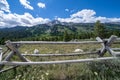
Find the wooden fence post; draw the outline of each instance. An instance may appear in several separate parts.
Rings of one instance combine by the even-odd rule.
[[[1,46],[0,49],[0,62],[2,59],[2,55],[3,55]]]
[[[99,42],[104,42],[100,44],[102,45],[102,48],[99,52],[99,56],[101,57],[107,52],[106,47],[106,41],[101,39],[102,38],[98,37],[95,39]]]
[[[20,59],[25,62],[30,61],[23,56],[21,54],[17,48],[17,45],[16,47],[10,42],[12,41],[6,41],[6,46],[12,51],[13,51],[13,53],[13,54],[12,54],[12,53],[11,53],[7,59],[9,60],[15,53],[17,56],[19,56]]]
[[[103,42],[102,44],[101,42],[102,48],[99,52],[99,56],[102,57],[107,51],[114,56],[115,55],[110,47],[113,42],[117,39],[117,36],[113,35],[107,40],[103,40],[99,37],[96,38],[96,40],[100,42],[100,41],[104,41]]]

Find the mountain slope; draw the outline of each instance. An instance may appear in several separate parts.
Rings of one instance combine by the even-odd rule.
[[[54,37],[57,38],[55,37],[59,38],[59,37],[63,38],[64,32],[67,31],[70,36],[77,36],[80,38],[81,38],[84,33],[84,35],[86,34],[88,35],[89,33],[89,37],[85,37],[87,38],[92,37],[94,28],[94,23],[64,23],[57,21],[53,21],[50,23],[46,24],[42,24],[30,27],[26,27],[18,26],[11,28],[1,28],[0,31],[0,39],[1,41],[8,40],[8,39],[11,40],[32,40],[32,38],[38,38],[36,39],[41,40],[41,38],[47,38],[51,37],[50,38]],[[106,28],[106,29],[112,32],[112,31],[117,32],[119,32],[120,30],[120,24],[116,23],[118,24],[110,23],[106,23],[104,24]],[[78,37],[74,37],[76,38]]]

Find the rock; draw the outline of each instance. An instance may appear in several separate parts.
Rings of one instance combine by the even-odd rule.
[[[56,54],[61,52],[58,50],[54,52],[56,53]]]
[[[34,54],[38,54],[39,52],[38,48],[37,50],[36,48],[34,51]]]
[[[74,52],[83,52],[83,50],[81,49],[75,49]]]
[[[25,51],[25,55],[26,54],[29,52]]]

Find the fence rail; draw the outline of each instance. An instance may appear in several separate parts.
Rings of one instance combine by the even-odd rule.
[[[86,55],[94,54],[98,54],[98,51],[94,52],[85,52],[75,53],[71,53],[59,54],[52,54],[54,53],[48,54],[21,54],[24,56],[34,56],[38,57],[36,56],[43,57],[56,56],[73,56]]]
[[[119,59],[116,57],[105,57],[103,58],[97,58],[83,59],[69,60],[55,61],[51,61],[37,62],[16,62],[2,61],[0,64],[1,65],[39,65],[52,64],[59,64],[72,63],[79,63],[88,62],[101,61],[106,60]]]
[[[96,38],[97,41],[89,41],[73,42],[56,42],[40,41],[18,41],[16,42],[6,41],[6,45],[7,49],[2,55],[2,53],[1,51],[0,58],[0,72],[3,72],[10,69],[14,68],[15,67],[11,67],[4,70],[4,66],[9,65],[17,66],[20,65],[36,65],[51,64],[58,64],[73,63],[79,63],[88,62],[101,61],[105,60],[120,59],[120,52],[116,52],[113,50],[120,50],[117,48],[113,49],[109,47],[115,42],[117,43],[119,42],[116,42],[120,40],[120,38],[116,38],[118,37],[113,35],[108,39],[104,39],[104,40],[99,37]],[[24,54],[20,53],[19,49],[17,49],[21,46],[18,44],[101,44],[102,46],[103,47],[99,50],[94,52],[82,52],[82,54],[80,53],[75,53],[59,54]],[[68,60],[52,61],[44,61],[32,62],[32,61],[27,59],[26,56],[37,57],[38,56],[42,57],[53,56],[70,56],[85,55],[90,55],[93,54],[97,54],[100,56],[96,58],[80,59],[72,60]],[[11,61],[10,62],[11,57],[15,56],[13,55],[17,55],[21,60],[21,62]],[[103,57],[104,55],[107,51],[113,56],[111,57]],[[6,55],[7,53],[7,55],[3,60],[3,57],[1,57],[5,54]],[[7,52],[9,51],[10,51],[8,55]]]
[[[72,42],[61,42],[63,41],[60,42],[56,41],[58,42],[48,41],[20,41],[16,42],[10,42],[13,44],[91,44],[89,43],[93,44],[97,44],[102,43],[104,42],[92,41],[86,41],[76,42],[72,41],[74,42],[70,41]]]
[[[68,41],[70,42],[57,41],[55,42],[51,41],[18,41],[14,42],[10,42],[13,44],[97,44],[104,43],[104,41],[76,41],[78,42],[74,41]],[[117,38],[116,41],[118,41],[120,40],[120,38]],[[105,39],[103,40],[107,40],[109,39]],[[116,42],[116,43],[117,43],[118,42]]]

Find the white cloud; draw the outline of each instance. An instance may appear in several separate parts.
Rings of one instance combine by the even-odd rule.
[[[70,10],[71,13],[75,12],[74,8],[73,10]]]
[[[9,5],[6,0],[1,0],[0,3],[0,27],[7,27],[22,26],[33,26],[34,25],[47,23],[51,20],[47,18],[38,17],[36,18],[31,15],[31,14],[26,12],[22,15],[20,15],[15,13],[11,13],[10,14]],[[31,3],[26,0],[20,0],[21,4],[25,6],[25,8],[33,10],[33,6],[32,8],[29,4]],[[9,12],[9,13],[5,13],[8,12]]]
[[[48,18],[44,18],[46,19],[39,17],[35,18],[29,13],[24,13],[23,15],[15,14],[17,13],[11,14],[13,13],[5,14],[4,12],[0,11],[0,27],[8,27],[21,26],[33,26],[34,25],[48,23],[50,20]]]
[[[65,9],[66,12],[69,12],[69,9]]]
[[[66,8],[65,11],[68,12],[72,13],[76,10],[73,9],[71,10]]]
[[[1,0],[0,3],[0,10],[7,12],[10,12],[9,7],[9,5],[7,1],[5,0]]]
[[[56,19],[62,22],[67,22],[80,23],[93,23],[97,21],[98,20],[99,20],[103,23],[108,22],[120,22],[120,18],[110,18],[98,16],[99,17],[95,16],[96,14],[97,13],[93,10],[88,9],[84,9],[80,11],[78,11],[78,12],[71,15],[70,16],[69,18],[58,18]]]
[[[33,10],[34,9],[31,5],[30,7],[30,2],[26,0],[19,0],[22,5],[27,9]]]
[[[78,11],[78,12],[71,15],[72,18],[79,17],[84,18],[88,18],[93,16],[97,13],[95,11],[87,9],[83,9],[85,10]]]
[[[45,8],[47,6],[43,3],[40,2],[37,4],[39,8]]]

